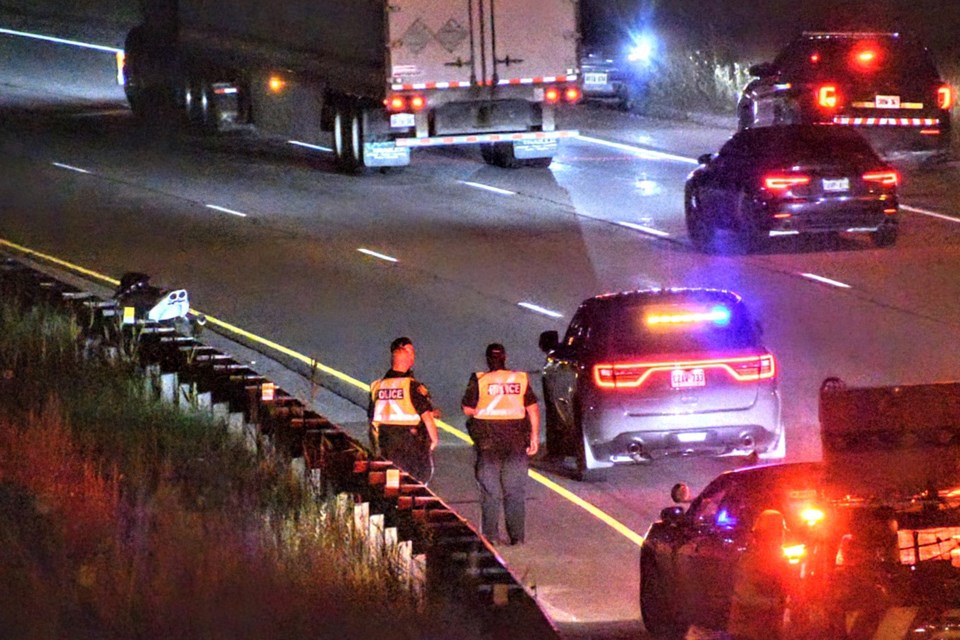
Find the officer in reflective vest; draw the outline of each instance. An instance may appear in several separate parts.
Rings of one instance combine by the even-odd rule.
[[[412,368],[415,361],[415,350],[411,340],[406,337],[399,337],[391,343],[391,367],[383,377],[371,383],[371,394],[368,412],[371,445],[374,455],[379,455],[391,461],[422,483],[427,484],[433,475],[433,450],[438,446],[438,434],[434,419],[434,410],[429,392],[425,386],[414,378]]]
[[[539,446],[539,410],[537,397],[530,387],[527,373],[506,369],[506,353],[503,345],[494,342],[485,349],[488,371],[472,373],[461,401],[463,412],[468,416],[467,427],[475,446],[476,457],[475,472],[480,493],[481,511],[481,531],[490,541],[499,542],[499,518],[502,505],[509,544],[523,544],[525,536],[525,490],[529,457],[537,453]]]

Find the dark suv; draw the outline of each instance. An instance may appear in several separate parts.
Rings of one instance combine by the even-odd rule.
[[[773,61],[751,66],[750,74],[757,77],[744,88],[738,106],[738,128],[796,123],[831,123],[855,127],[865,135],[877,151],[884,154],[906,151],[943,152],[949,144],[950,112],[955,97],[953,89],[943,81],[926,48],[916,41],[897,33],[837,32],[805,32],[786,47]]]

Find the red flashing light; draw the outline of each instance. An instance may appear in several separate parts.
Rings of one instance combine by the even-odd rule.
[[[575,86],[570,86],[565,89],[564,94],[564,98],[567,103],[574,104],[580,101],[582,97],[582,92],[580,88]]]
[[[950,86],[946,85],[943,85],[937,89],[937,104],[939,108],[944,110],[949,109],[953,106],[954,96],[953,92]]]
[[[766,189],[773,191],[785,191],[794,187],[808,185],[811,180],[809,176],[797,174],[793,175],[787,174],[772,174],[764,177],[763,184]]]
[[[812,64],[816,64],[819,63],[820,59],[820,54],[818,53],[812,53],[809,59]]]
[[[635,389],[641,387],[652,374],[659,372],[667,372],[677,369],[717,369],[725,371],[735,380],[741,382],[749,382],[773,378],[776,374],[776,364],[773,355],[765,355],[720,359],[706,360],[624,363],[598,364],[593,367],[594,382],[598,387],[606,389]]]
[[[839,104],[839,97],[837,87],[832,84],[827,84],[819,87],[817,91],[817,103],[821,108],[828,109],[836,109]]]
[[[896,186],[899,182],[899,175],[896,171],[890,170],[888,171],[880,171],[868,172],[862,175],[864,181],[878,183],[885,186]]]
[[[555,87],[549,87],[545,89],[544,95],[544,99],[546,103],[551,104],[556,104],[560,99],[560,91]]]

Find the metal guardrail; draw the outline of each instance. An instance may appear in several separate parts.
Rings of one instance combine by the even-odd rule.
[[[119,341],[136,339],[136,352],[153,392],[160,398],[194,410],[209,411],[252,447],[267,447],[287,459],[319,497],[334,497],[354,506],[354,526],[364,531],[372,545],[395,545],[409,564],[409,575],[422,596],[427,613],[432,603],[453,602],[474,616],[470,625],[479,627],[487,638],[523,638],[531,640],[559,640],[559,633],[532,594],[528,593],[487,540],[466,520],[423,484],[385,459],[371,457],[367,450],[338,426],[312,410],[248,366],[167,324],[145,323],[123,328],[116,320],[117,306],[15,259],[0,261],[0,288],[7,297],[14,290],[24,305],[43,303],[68,309],[77,314],[100,349],[110,349],[111,336]]]

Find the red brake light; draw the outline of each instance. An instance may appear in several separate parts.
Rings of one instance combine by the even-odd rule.
[[[950,86],[946,85],[943,85],[938,88],[937,97],[937,103],[939,108],[944,110],[949,109],[953,106],[953,92]]]
[[[409,99],[410,108],[414,111],[419,111],[423,109],[426,105],[426,101],[424,97],[419,95],[414,95]]]
[[[545,89],[544,97],[544,101],[550,104],[554,104],[558,102],[560,98],[560,91],[555,87],[549,87]]]
[[[891,170],[887,171],[880,171],[868,172],[863,175],[863,180],[870,182],[875,182],[885,186],[896,186],[899,182],[899,175],[896,171]]]
[[[763,177],[763,184],[766,189],[774,191],[785,191],[797,186],[808,185],[811,180],[809,176],[798,174],[769,174]]]
[[[565,101],[571,104],[574,104],[580,101],[582,97],[582,93],[579,87],[574,86],[570,86],[565,89],[564,96]]]
[[[389,111],[394,112],[399,112],[404,111],[407,107],[407,101],[402,95],[394,95],[386,99],[386,105]]]
[[[773,378],[776,374],[776,364],[773,354],[765,355],[706,360],[650,362],[600,364],[593,366],[593,380],[598,387],[606,389],[636,389],[642,386],[651,375],[658,372],[668,372],[675,369],[718,369],[726,371],[731,377],[740,382],[747,382]]]
[[[837,87],[832,84],[826,84],[819,87],[817,91],[817,103],[821,108],[828,109],[836,109],[839,104],[839,97]]]

